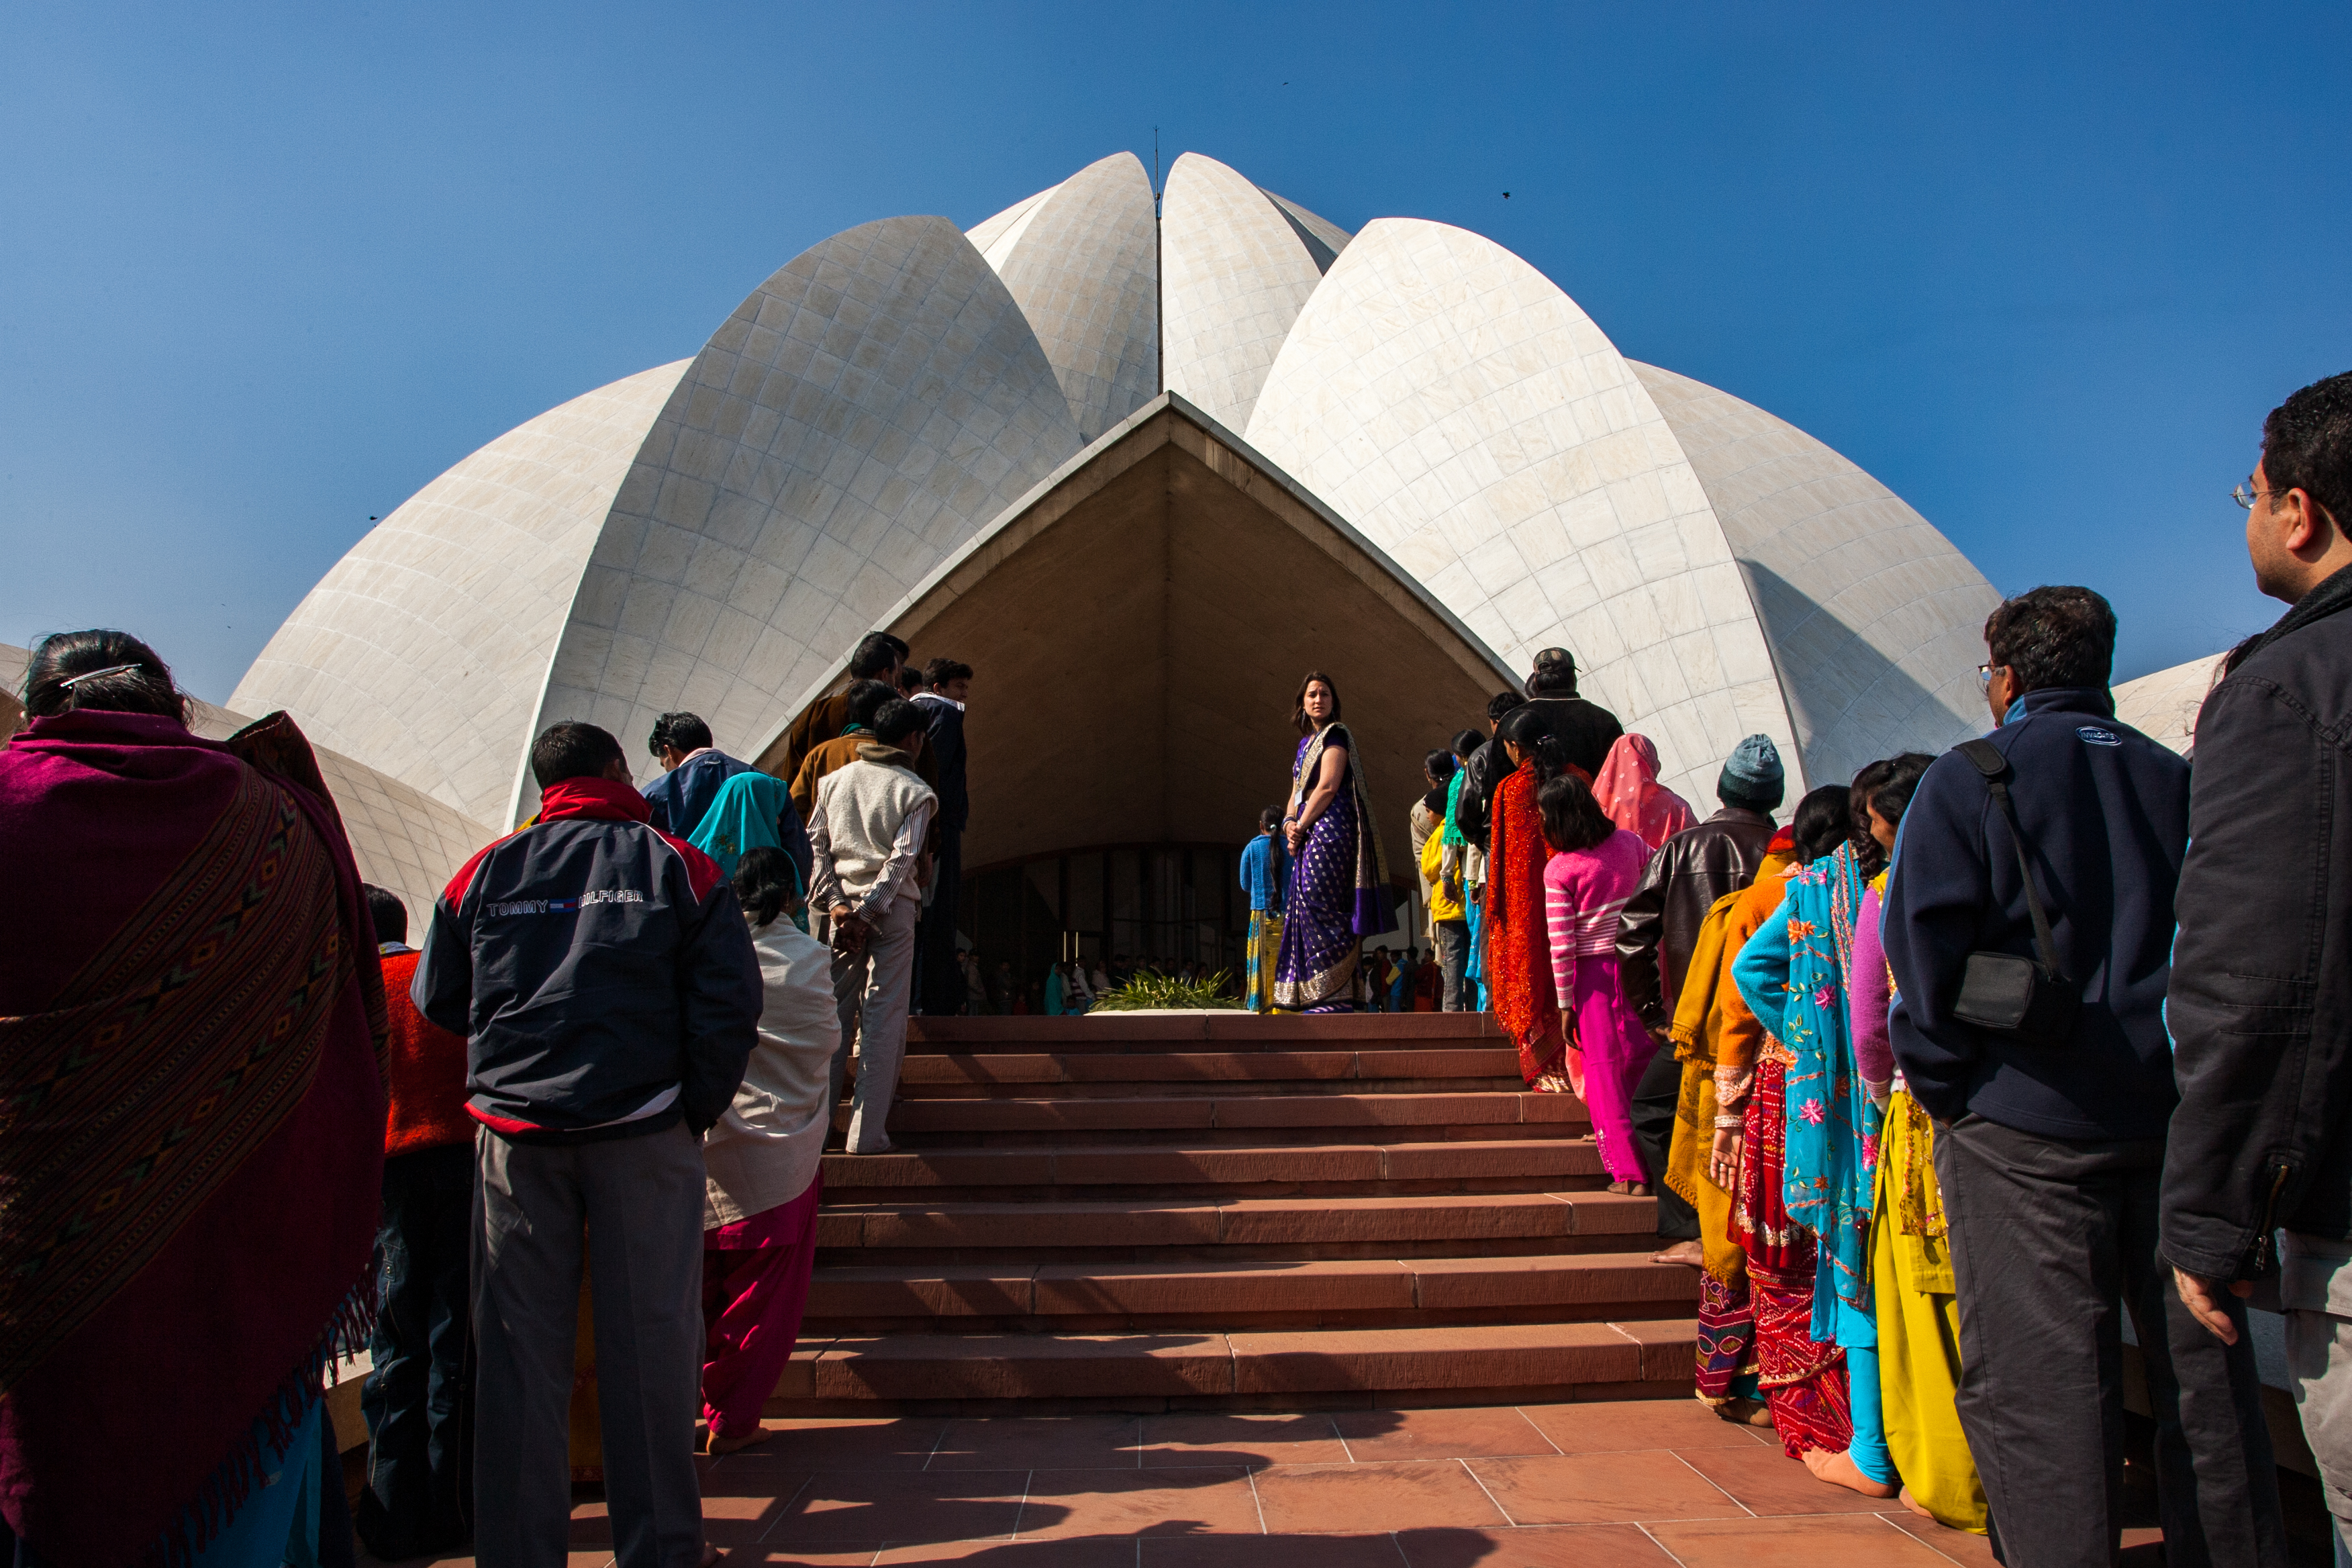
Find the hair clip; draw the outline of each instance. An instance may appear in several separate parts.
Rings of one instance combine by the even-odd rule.
[[[135,661],[82,673],[67,679],[59,683],[61,688],[70,689],[85,681],[101,679],[139,669],[141,666]]]

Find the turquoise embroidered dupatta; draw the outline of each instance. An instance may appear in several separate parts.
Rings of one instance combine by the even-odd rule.
[[[1853,1055],[1847,984],[1852,963],[1853,922],[1865,891],[1851,845],[1791,874],[1785,904],[1788,966],[1786,1005],[1780,1039],[1796,1057],[1786,1079],[1787,1120],[1784,1199],[1790,1216],[1813,1233],[1819,1240],[1814,1313],[1814,1335],[1826,1340],[1841,1319],[1839,1300],[1868,1319],[1874,1306],[1870,1269],[1870,1234],[1882,1114],[1870,1100]]]

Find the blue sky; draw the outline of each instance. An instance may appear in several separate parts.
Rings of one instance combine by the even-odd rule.
[[[0,23],[0,642],[100,623],[147,635],[199,695],[221,700],[279,620],[368,524],[468,451],[549,406],[616,377],[689,353],[761,279],[818,238],[879,216],[940,212],[966,226],[1114,149],[1202,150],[1349,227],[1391,214],[1458,223],[1512,247],[1573,295],[1624,352],[1721,386],[1807,428],[1879,477],[1942,529],[2003,590],[2075,580],[2105,591],[2123,618],[2119,679],[2214,650],[2276,615],[2252,590],[2230,487],[2252,465],[2262,415],[2294,386],[2352,366],[2351,8],[2337,6],[1538,6],[528,5],[131,5],[8,2]]]

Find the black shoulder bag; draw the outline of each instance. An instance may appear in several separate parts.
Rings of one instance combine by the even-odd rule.
[[[2055,1047],[2072,1042],[2082,1005],[2079,989],[2060,969],[2051,927],[2034,882],[2024,843],[2004,775],[2011,772],[2008,760],[1991,743],[1979,738],[1955,748],[1986,777],[2010,832],[2034,931],[2038,961],[2001,952],[1979,951],[1969,953],[1953,1015],[1963,1022],[2035,1046]]]

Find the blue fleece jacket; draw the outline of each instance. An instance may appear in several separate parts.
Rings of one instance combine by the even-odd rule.
[[[2076,1038],[2063,1048],[2029,1046],[1961,1023],[1951,1015],[1969,952],[1984,949],[2032,956],[2032,929],[2011,837],[1983,776],[1964,756],[1946,754],[1927,772],[1906,812],[1884,903],[1883,938],[1899,994],[1889,1018],[1893,1049],[1915,1098],[1938,1121],[1973,1111],[2002,1126],[2053,1138],[2076,1141],[2162,1139],[2177,1097],[2163,1011],[2174,929],[2173,900],[2188,840],[2189,763],[2115,719],[2112,697],[2105,688],[2030,691],[1990,740],[2011,763],[2009,785],[2064,973],[2079,986],[2084,1002]]]

